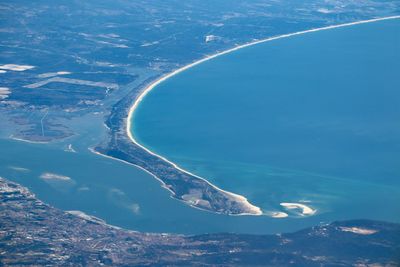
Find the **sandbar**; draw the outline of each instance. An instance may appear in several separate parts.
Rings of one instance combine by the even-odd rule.
[[[310,207],[304,204],[298,203],[290,203],[284,202],[279,204],[281,205],[281,206],[289,210],[293,210],[297,209],[301,210],[301,215],[306,216],[314,215],[315,214],[317,210]]]

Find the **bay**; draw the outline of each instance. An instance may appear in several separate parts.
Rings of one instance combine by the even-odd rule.
[[[354,219],[359,218],[400,221],[400,109],[398,104],[400,99],[400,20],[389,20],[298,35],[253,46],[224,55],[203,63],[178,74],[160,84],[145,97],[135,112],[133,118],[133,134],[141,144],[192,172],[229,191],[243,195],[267,213],[274,211],[289,212],[289,219],[306,220],[305,216],[282,207],[280,202],[302,203],[318,210],[314,216],[320,220]]]

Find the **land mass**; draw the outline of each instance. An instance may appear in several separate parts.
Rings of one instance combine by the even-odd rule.
[[[270,235],[251,235],[226,233],[189,236],[166,234],[155,234],[130,231],[107,225],[104,221],[77,211],[65,212],[52,207],[39,200],[28,189],[0,177],[0,265],[11,266],[47,265],[58,266],[163,266],[167,265],[200,266],[250,266],[255,265],[276,266],[397,266],[400,262],[400,224],[363,220],[344,221],[312,227],[293,233]]]

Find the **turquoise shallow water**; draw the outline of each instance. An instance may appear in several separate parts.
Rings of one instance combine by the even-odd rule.
[[[194,209],[169,197],[169,193],[161,187],[158,181],[148,174],[132,166],[98,156],[83,150],[78,150],[78,153],[65,152],[56,147],[32,144],[0,139],[0,145],[2,152],[0,156],[0,176],[17,182],[27,187],[43,201],[63,210],[79,210],[102,219],[111,224],[133,230],[153,232],[166,232],[192,234],[197,234],[215,232],[266,233],[289,232],[336,219],[344,219],[353,215],[347,208],[344,202],[342,207],[344,211],[339,218],[328,212],[320,215],[301,219],[295,218],[282,220],[274,219],[264,216],[242,216],[236,217],[219,215]],[[366,185],[366,189],[360,190],[360,194],[367,189],[376,190],[378,195],[382,194],[381,190],[386,190],[388,195],[382,199],[382,203],[377,203],[375,210],[385,201],[398,201],[398,191]],[[71,182],[46,181],[40,178],[44,172],[70,177]],[[219,163],[220,168],[226,172],[237,171],[229,165]],[[382,220],[390,215],[388,210],[384,210],[388,213],[381,214]],[[239,164],[236,168],[245,171],[250,168],[241,168]],[[193,166],[201,166],[194,161]],[[73,144],[79,145],[76,140]],[[360,217],[355,213],[354,217]]]
[[[201,64],[175,76],[158,86],[146,96],[135,113],[133,119],[134,135],[143,145],[175,162],[184,168],[209,180],[224,189],[243,195],[266,211],[281,210],[279,202],[301,202],[318,209],[315,219],[326,220],[364,218],[400,221],[400,109],[398,104],[400,99],[400,20],[391,20],[305,34],[261,44],[234,52]],[[308,219],[297,219],[298,223]]]
[[[51,205],[64,210],[79,210],[102,219],[109,223],[117,226],[139,231],[196,234],[216,232],[267,233],[287,232],[318,224],[321,220],[314,218],[299,221],[295,219],[282,221],[263,216],[241,216],[237,217],[220,215],[207,212],[192,208],[170,197],[169,192],[162,188],[159,182],[150,175],[130,165],[93,154],[86,150],[77,149],[77,153],[66,152],[59,149],[58,145],[41,145],[0,139],[0,176],[17,182],[29,188],[40,199]],[[42,179],[44,173],[69,177],[68,181]],[[85,140],[76,139],[73,143],[75,148],[85,144]],[[330,220],[328,215],[324,220]]]

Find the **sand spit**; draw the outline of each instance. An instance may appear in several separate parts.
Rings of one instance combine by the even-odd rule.
[[[308,216],[313,215],[315,214],[317,210],[310,207],[306,205],[299,203],[280,203],[280,205],[288,210],[301,210],[301,215],[304,216]]]
[[[240,202],[244,206],[248,212],[246,212],[239,215],[262,215],[262,212],[260,208],[249,203],[245,197],[240,195],[225,191],[212,184],[203,178],[184,170],[164,157],[153,152],[139,143],[134,137],[132,133],[132,120],[133,114],[136,109],[145,96],[153,89],[160,84],[170,78],[188,69],[212,59],[238,50],[243,48],[252,46],[258,44],[303,34],[327,30],[355,25],[400,18],[400,16],[392,16],[388,17],[385,17],[348,23],[323,27],[287,34],[271,37],[241,45],[204,58],[182,67],[163,76],[144,88],[144,89],[135,100],[129,111],[126,123],[126,133],[132,142],[150,154],[164,160],[178,170],[205,181],[218,190],[236,201]],[[280,203],[286,205],[286,208],[290,207],[302,209],[302,215],[312,215],[316,211],[303,204],[293,203]]]
[[[200,178],[221,192],[226,192],[227,196],[238,196],[234,200],[242,204],[244,204],[249,208],[248,212],[239,214],[228,214],[232,216],[251,215],[261,215],[263,214],[260,208],[256,206],[250,204],[245,197],[229,192],[227,192],[211,184],[207,181],[202,178]],[[164,181],[146,169],[138,165],[131,163],[127,161],[116,158],[100,153],[93,149],[89,147],[89,151],[100,156],[111,159],[131,165],[136,167],[142,170],[150,175],[160,182],[162,187],[171,193],[173,196],[177,194],[173,191],[166,185]],[[185,203],[194,208],[201,210],[210,211],[206,209],[199,207],[195,205],[197,201],[192,198],[188,201],[182,199],[176,198],[176,199]],[[221,212],[212,211],[216,213],[220,213]],[[193,175],[197,178],[198,176]]]

